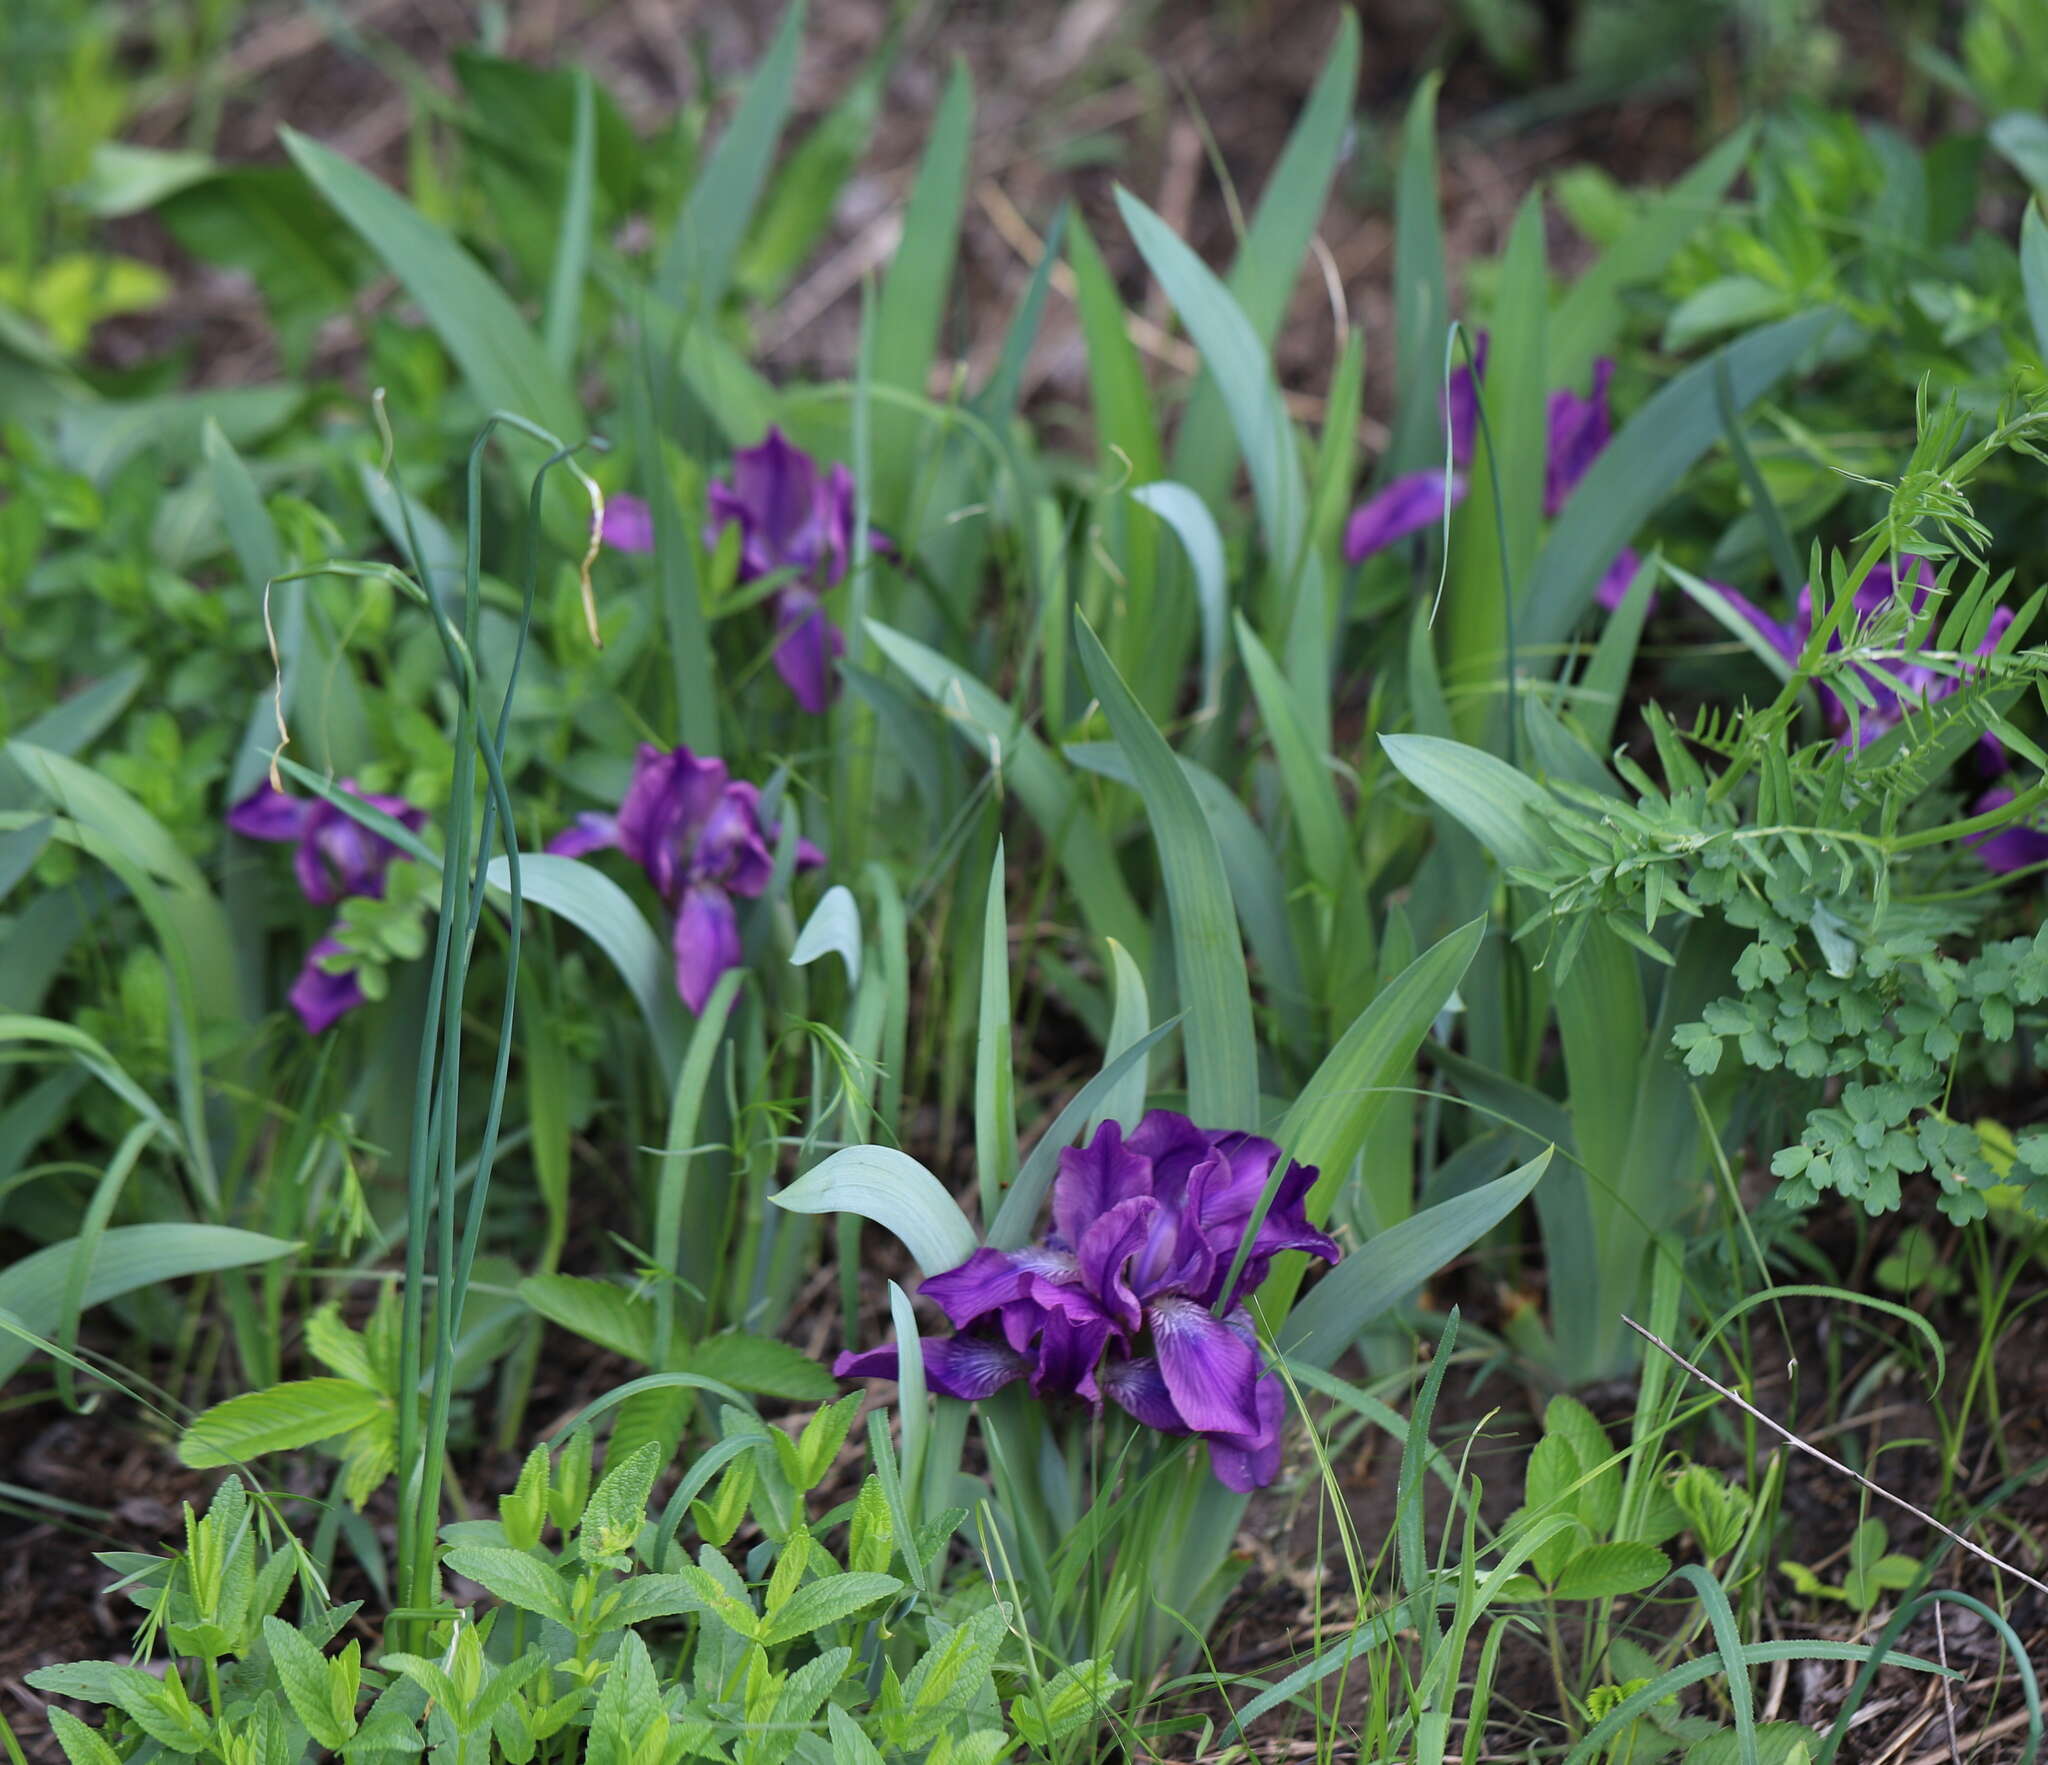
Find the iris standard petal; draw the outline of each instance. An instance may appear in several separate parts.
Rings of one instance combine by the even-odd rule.
[[[716,884],[695,884],[686,889],[677,907],[672,942],[678,992],[693,1014],[700,1013],[722,973],[741,963],[742,952],[735,910],[728,894]]]
[[[1143,1156],[1127,1148],[1120,1124],[1108,1119],[1084,1147],[1063,1149],[1058,1158],[1058,1174],[1053,1184],[1052,1207],[1055,1229],[1068,1246],[1077,1246],[1094,1221],[1122,1201],[1152,1192],[1151,1167]]]
[[[1074,1320],[1056,1312],[1046,1312],[1033,1348],[1032,1389],[1036,1395],[1071,1394],[1093,1403],[1100,1395],[1094,1372],[1113,1330],[1106,1319]]]
[[[1133,1332],[1141,1326],[1143,1315],[1140,1298],[1127,1274],[1128,1265],[1146,1251],[1154,1231],[1171,1232],[1174,1221],[1155,1199],[1143,1195],[1129,1197],[1094,1220],[1082,1235],[1075,1252],[1084,1288],[1095,1297],[1103,1311]],[[1139,1277],[1148,1290],[1150,1280]]]
[[[1260,1368],[1258,1352],[1195,1300],[1163,1295],[1145,1307],[1161,1371],[1178,1412],[1190,1429],[1198,1433],[1253,1434],[1259,1428],[1255,1387]]]
[[[750,899],[759,896],[773,876],[774,861],[758,816],[759,790],[746,780],[728,783],[705,819],[684,859],[690,880],[717,883],[731,893]]]
[[[616,819],[619,848],[646,871],[659,894],[671,903],[690,879],[690,861],[703,826],[721,800],[730,779],[724,762],[716,757],[698,758],[685,745],[665,751],[644,743],[637,750],[633,774]]]
[[[762,442],[753,447],[736,450],[733,460],[732,490],[753,533],[758,534],[779,566],[797,561],[790,552],[813,515],[817,474],[814,459],[789,441],[778,427],[771,427]]]

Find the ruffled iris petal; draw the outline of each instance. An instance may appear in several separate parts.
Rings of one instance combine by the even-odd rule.
[[[1018,1300],[1027,1292],[1033,1278],[1009,1253],[983,1246],[958,1267],[928,1277],[920,1284],[920,1293],[934,1302],[956,1329],[964,1329],[978,1319]]]
[[[1257,1351],[1195,1301],[1175,1296],[1162,1296],[1147,1305],[1147,1317],[1163,1377],[1179,1414],[1190,1429],[1198,1433],[1251,1434],[1259,1429],[1255,1388],[1260,1366]]]

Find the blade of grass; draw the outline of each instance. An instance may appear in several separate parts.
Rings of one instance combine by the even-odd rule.
[[[773,156],[789,113],[805,11],[805,0],[791,0],[772,45],[753,75],[731,121],[693,185],[655,272],[655,290],[667,304],[684,310],[699,322],[707,322],[721,305],[734,260],[767,180]]]
[[[1419,85],[1404,122],[1395,191],[1394,286],[1396,347],[1402,364],[1392,434],[1379,466],[1380,481],[1441,463],[1443,421],[1437,384],[1439,346],[1451,318],[1440,211],[1436,141],[1436,102],[1442,75],[1432,70]]]
[[[1604,450],[1568,500],[1536,562],[1518,613],[1520,648],[1524,654],[1546,655],[1564,645],[1591,604],[1599,579],[1657,506],[1722,432],[1716,384],[1725,358],[1737,410],[1746,408],[1787,374],[1835,321],[1835,312],[1825,308],[1772,324],[1742,337],[1674,379],[1647,402]]]
[[[1339,12],[1337,35],[1312,92],[1263,191],[1229,276],[1229,295],[1246,320],[1261,358],[1277,333],[1311,239],[1319,225],[1332,180],[1351,129],[1360,50],[1360,32],[1356,14],[1348,7]],[[1207,503],[1223,500],[1235,462],[1232,429],[1250,459],[1242,422],[1234,411],[1224,420],[1232,396],[1216,363],[1208,360],[1178,432],[1172,472]],[[1283,567],[1294,563],[1291,549],[1275,548]],[[1194,325],[1184,308],[1181,315],[1193,333]],[[1206,359],[1210,350],[1196,337]]]
[[[552,371],[566,382],[573,376],[583,293],[589,263],[596,181],[596,131],[594,85],[588,72],[575,70],[575,106],[571,150],[564,186],[563,209],[543,319],[543,346]]]
[[[1130,760],[1158,848],[1171,918],[1179,995],[1187,1017],[1184,1029],[1191,1109],[1198,1119],[1217,1124],[1257,1124],[1259,1097],[1257,1059],[1246,970],[1220,849],[1177,759],[1119,677],[1091,626],[1076,616],[1076,654],[1118,741]]]
[[[507,295],[446,232],[378,180],[328,148],[287,126],[279,131],[287,151],[315,189],[365,241],[405,287],[483,405],[517,411],[559,434],[580,435],[584,428],[579,402]]]
[[[956,63],[934,122],[905,215],[902,239],[881,288],[876,317],[874,384],[921,396],[925,393],[956,265],[960,219],[971,161],[974,97],[965,63]],[[906,520],[920,418],[912,411],[883,402],[875,412],[874,498],[881,526],[908,536]]]
[[[1001,1195],[1015,1177],[1017,1132],[1011,1041],[1012,1010],[1002,841],[998,840],[987,889],[981,950],[974,1117],[978,1190],[983,1221],[995,1219]]]

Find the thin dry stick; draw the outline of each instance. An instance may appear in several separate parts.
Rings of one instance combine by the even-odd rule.
[[[1813,1446],[1759,1410],[1741,1396],[1712,1378],[1649,1330],[1624,1314],[1622,1321],[1690,1375],[1738,1407],[1790,1445],[1912,1515],[1990,1565],[2009,1574],[2047,1595],[2048,1585],[1978,1545],[1909,1502]]]
[[[1991,1740],[1999,1738],[2027,1724],[2031,1718],[2031,1711],[2023,1709],[1994,1723],[1962,1736],[1954,1743],[1957,1748],[1973,1748]],[[1910,1765],[1945,1765],[1951,1755],[1945,1751],[1931,1751],[1916,1758]]]
[[[1945,1676],[1938,1682],[1942,1700],[1948,1751],[1951,1765],[1962,1765],[1956,1739],[1955,1707],[1949,1679]],[[1942,1603],[1937,1601],[1933,1608],[1935,1622],[1939,1665],[1945,1669],[1949,1668]]]

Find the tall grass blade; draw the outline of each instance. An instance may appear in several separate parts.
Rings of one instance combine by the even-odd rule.
[[[804,0],[791,0],[770,49],[753,75],[727,129],[697,179],[662,254],[655,276],[656,291],[669,305],[686,310],[695,322],[708,322],[722,302],[735,257],[766,184],[773,156],[789,113],[805,12]]]
[[[1158,849],[1171,918],[1178,992],[1187,1019],[1184,1029],[1191,1109],[1198,1119],[1217,1126],[1257,1123],[1259,1100],[1257,1058],[1247,977],[1221,851],[1178,761],[1112,665],[1093,629],[1076,617],[1076,645],[1080,663],[1133,770]]]

